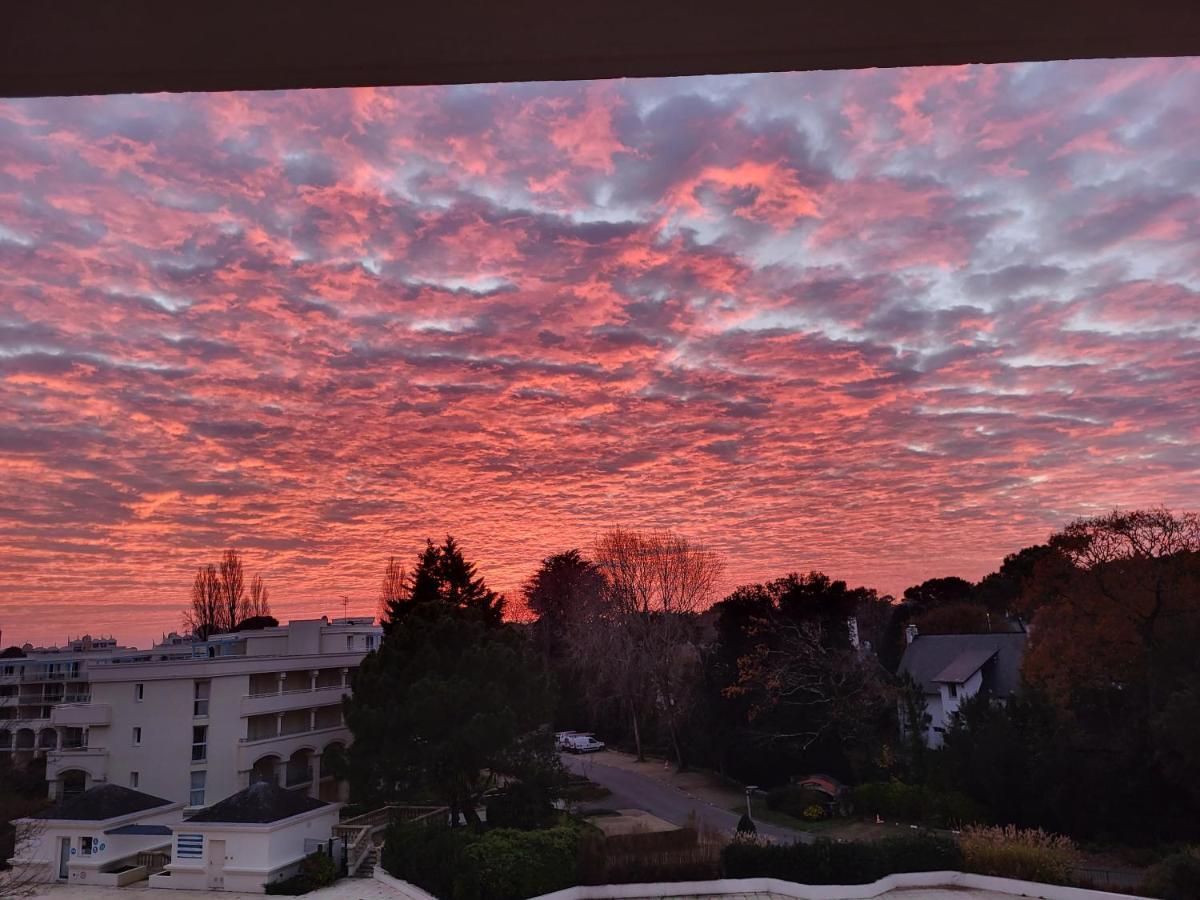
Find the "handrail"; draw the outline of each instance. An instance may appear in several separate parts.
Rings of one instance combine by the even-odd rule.
[[[310,687],[293,689],[283,691],[253,692],[243,696],[242,700],[253,700],[300,694],[307,694],[333,690],[341,690],[345,692],[349,691],[349,685],[337,684],[339,685],[319,685],[315,688]]]

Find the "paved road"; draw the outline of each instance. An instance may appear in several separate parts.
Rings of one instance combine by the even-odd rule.
[[[740,815],[714,805],[700,798],[641,774],[605,765],[590,756],[563,753],[563,762],[570,771],[583,776],[611,791],[611,797],[592,805],[615,809],[627,808],[642,809],[660,818],[678,825],[684,825],[690,812],[694,812],[698,821],[704,822],[726,833],[733,834]],[[810,842],[815,838],[809,833],[760,822],[757,825],[759,833],[781,843]]]

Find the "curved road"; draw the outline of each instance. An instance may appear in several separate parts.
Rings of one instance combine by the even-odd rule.
[[[652,778],[622,769],[606,765],[590,756],[563,753],[562,758],[565,766],[572,772],[585,777],[609,790],[612,796],[592,805],[618,809],[624,808],[641,809],[676,825],[685,825],[689,814],[694,812],[697,820],[729,834],[735,831],[740,816],[675,787],[666,785]],[[810,842],[815,838],[808,833],[756,821],[759,833],[781,843]]]

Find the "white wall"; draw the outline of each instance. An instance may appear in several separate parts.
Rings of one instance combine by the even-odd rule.
[[[236,753],[239,739],[244,736],[244,722],[240,716],[240,700],[248,691],[248,674],[233,674],[210,678],[209,716],[193,717],[194,677],[143,680],[143,701],[135,701],[135,681],[93,683],[93,701],[112,704],[112,726],[91,728],[88,747],[108,750],[108,781],[132,788],[130,776],[133,771],[139,772],[137,791],[188,804],[192,771],[206,771],[206,805],[215,802],[240,790]],[[207,761],[192,762],[193,726],[207,725]],[[133,745],[133,727],[141,727],[141,746]]]
[[[261,892],[266,884],[292,875],[305,854],[306,840],[328,841],[332,835],[332,828],[337,824],[339,807],[332,805],[327,807],[267,825],[239,825],[215,823],[186,823],[177,828],[177,834],[203,834],[204,846],[201,859],[181,859],[174,855],[169,867],[170,877],[156,880],[156,885],[179,889],[210,890],[209,857],[213,841],[225,841],[224,858],[219,875],[222,889],[228,891]]]
[[[69,838],[73,850],[69,862],[69,883],[97,883],[96,875],[101,869],[114,866],[123,859],[143,851],[152,850],[170,843],[171,837],[159,835],[105,835],[105,831],[133,822],[140,824],[159,824],[174,828],[181,818],[179,807],[174,805],[159,812],[143,813],[103,822],[64,822],[50,820],[38,823],[30,831],[25,824],[18,824],[19,834],[28,835],[28,839],[19,841],[14,866],[38,872],[39,881],[58,881],[60,840]],[[82,852],[83,837],[91,837],[103,845],[103,849],[85,856]]]

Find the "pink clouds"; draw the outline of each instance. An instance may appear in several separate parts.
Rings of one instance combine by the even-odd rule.
[[[7,638],[61,639],[67,630],[110,628],[133,640],[176,626],[193,565],[237,545],[267,577],[283,616],[336,612],[342,593],[366,613],[385,558],[414,552],[423,538],[453,531],[497,587],[513,592],[543,555],[588,542],[607,524],[677,527],[729,554],[729,584],[815,567],[890,592],[934,574],[978,576],[1071,517],[1121,505],[1198,505],[1200,371],[1194,134],[1200,68],[1183,59],[575,84],[100,98],[0,103],[0,622]]]

